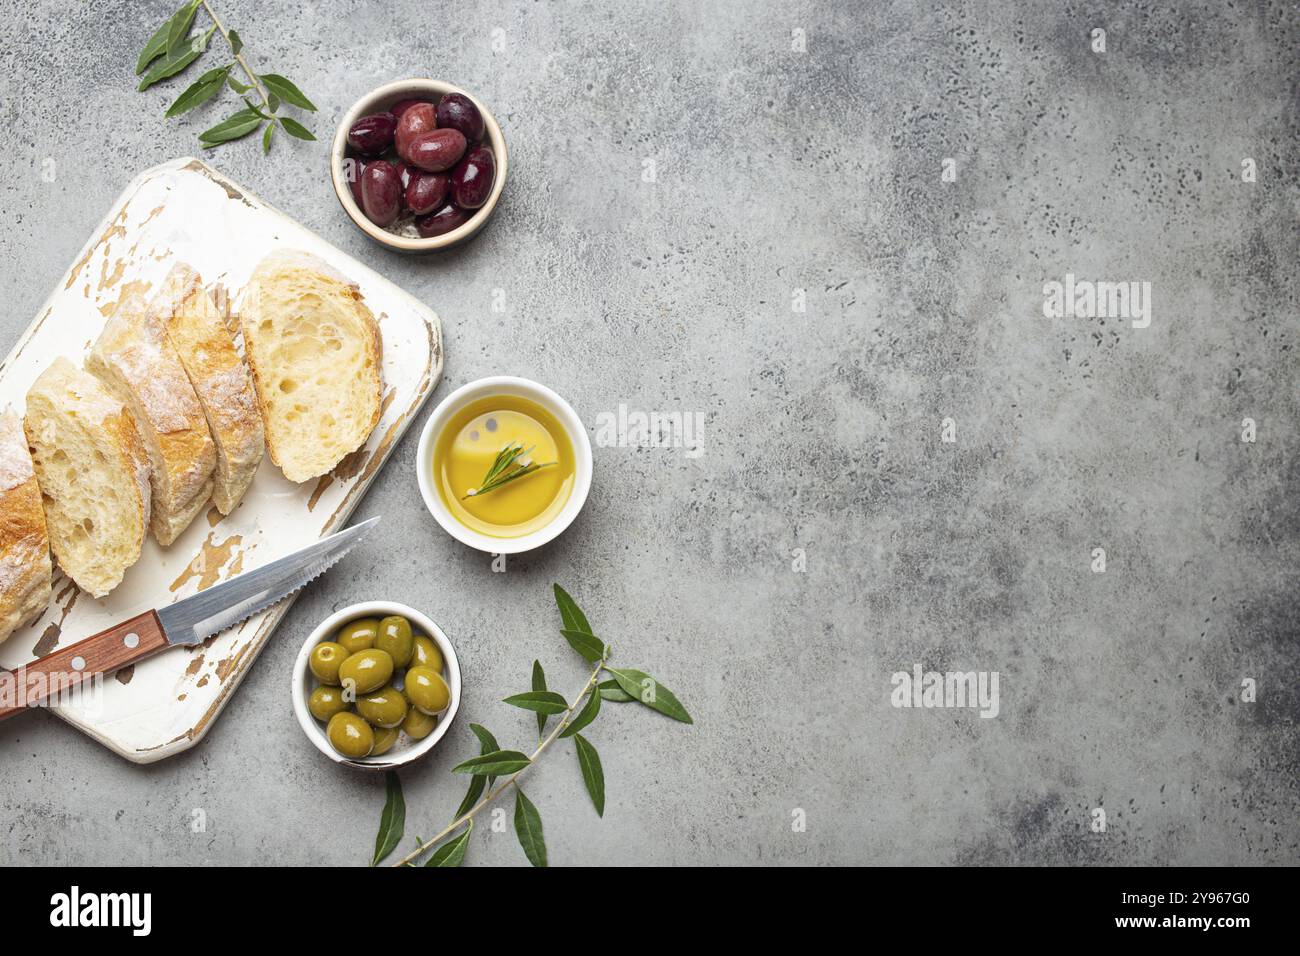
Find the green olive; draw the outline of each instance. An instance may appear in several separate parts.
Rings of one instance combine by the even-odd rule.
[[[335,686],[323,685],[317,687],[310,696],[308,704],[309,710],[316,719],[325,722],[329,721],[335,714],[348,709],[348,704],[343,698],[340,688]]]
[[[344,626],[336,637],[336,641],[345,648],[349,655],[373,647],[379,630],[379,621],[373,617],[355,620]]]
[[[442,653],[432,639],[422,635],[414,637],[414,647],[409,666],[426,666],[438,672],[443,670],[444,663]]]
[[[348,652],[339,644],[325,640],[312,649],[309,661],[310,670],[322,683],[336,686],[340,684],[340,667],[348,656]]]
[[[375,744],[375,733],[368,723],[356,714],[345,711],[334,714],[327,726],[327,735],[331,744],[338,753],[353,759],[358,759],[368,756],[372,751]]]
[[[396,667],[406,667],[411,659],[414,643],[410,623],[402,616],[389,616],[379,621],[379,631],[373,646],[389,653]]]
[[[401,724],[408,710],[407,700],[400,691],[390,685],[375,692],[359,697],[356,703],[356,711],[373,726],[379,728],[394,728]]]
[[[418,666],[408,670],[405,675],[404,692],[414,707],[426,714],[437,714],[448,706],[450,699],[450,691],[445,681],[439,673],[428,667]]]
[[[374,745],[369,756],[382,755],[392,748],[399,738],[399,732],[397,728],[382,728],[374,730]]]
[[[387,684],[393,675],[394,668],[393,659],[386,651],[376,648],[361,651],[346,658],[338,669],[339,682],[346,684],[350,682],[357,695],[368,694]]]
[[[436,726],[438,718],[434,716],[426,714],[415,708],[411,707],[401,725],[401,729],[413,740],[420,740],[428,736]]]

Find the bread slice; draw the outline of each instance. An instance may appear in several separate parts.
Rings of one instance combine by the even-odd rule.
[[[203,411],[217,453],[212,500],[222,515],[230,515],[245,493],[263,457],[265,447],[263,425],[249,371],[234,346],[223,315],[195,272],[183,264],[173,267],[164,285],[164,294],[171,297],[160,302],[160,310],[166,324],[166,335],[178,354]]]
[[[29,452],[21,418],[10,410],[0,415],[0,643],[4,642],[16,629],[29,623],[49,604],[52,594],[52,567],[41,495]]]
[[[130,295],[118,304],[87,359],[85,369],[99,378],[131,411],[151,464],[152,508],[150,527],[159,544],[169,545],[203,509],[213,490],[216,451],[201,407],[174,347],[167,340],[159,312],[150,309],[140,295]]]
[[[302,482],[329,472],[342,458],[362,446],[379,420],[382,386],[380,364],[381,344],[379,326],[356,288],[316,256],[300,252],[276,252],[265,258],[258,266],[243,294],[241,317],[246,352],[253,375],[271,458],[291,481]]]
[[[139,557],[149,521],[151,491],[148,459],[128,408],[93,377],[60,356],[38,378],[27,394],[25,431],[42,497],[50,543],[61,568],[84,591],[100,598],[113,589]]]

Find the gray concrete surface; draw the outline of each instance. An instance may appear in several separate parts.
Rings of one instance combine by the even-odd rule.
[[[414,482],[415,428],[377,480],[357,517],[384,514],[391,547],[368,549],[306,592],[208,739],[187,754],[148,768],[132,767],[45,713],[0,724],[0,860],[10,863],[365,863],[381,807],[383,780],[336,770],[305,742],[284,691],[296,646],[330,609],[380,596],[426,608],[458,642],[467,676],[464,716],[521,745],[532,739],[532,717],[498,702],[527,685],[531,660],[541,657],[558,688],[576,688],[583,671],[557,634],[549,583],[565,583],[623,660],[661,676],[697,718],[688,728],[633,707],[608,707],[590,735],[602,752],[610,795],[603,822],[588,805],[569,744],[556,747],[528,782],[556,864],[1071,863],[1294,864],[1300,839],[1297,484],[1296,6],[1289,4],[802,3],[218,2],[255,64],[290,75],[322,108],[312,125],[325,140],[354,98],[407,74],[443,77],[477,92],[499,115],[511,146],[511,178],[495,222],[466,249],[434,259],[405,259],[371,246],[340,212],[325,174],[325,144],[279,143],[268,159],[249,141],[210,154],[220,170],[430,303],[443,316],[448,362],[437,396],[486,373],[526,374],[564,393],[589,423],[619,407],[704,414],[702,455],[669,448],[598,447],[596,482],[584,514],[558,542],[494,575],[487,559],[452,542],[423,511]],[[146,166],[198,150],[195,135],[219,114],[165,123],[160,115],[182,84],[135,93],[130,66],[169,4],[118,0],[81,5],[6,2],[0,28],[0,90],[9,142],[0,183],[0,348],[12,345],[124,184]],[[1000,714],[892,708],[890,675],[913,668],[1000,672]],[[1045,318],[1043,284],[1066,277],[1152,283],[1150,327],[1112,318]],[[434,756],[404,774],[410,834],[437,830],[463,794],[449,768],[477,747],[463,722]],[[469,854],[472,863],[523,863],[513,835],[481,829]],[[1089,570],[1095,547],[1106,549],[1106,573]],[[1243,418],[1256,421],[1257,441],[1241,442]],[[193,809],[206,811],[206,833],[191,832]],[[1241,701],[1243,678],[1257,681],[1257,700]],[[1096,807],[1107,812],[1105,833],[1089,829]]]

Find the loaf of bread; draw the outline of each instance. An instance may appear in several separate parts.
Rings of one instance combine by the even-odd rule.
[[[168,341],[159,309],[151,309],[140,295],[128,295],[110,317],[86,362],[86,368],[130,409],[151,465],[152,505],[150,528],[160,544],[169,545],[202,510],[212,493],[216,454],[202,408],[174,347]],[[160,300],[168,297],[165,289]]]
[[[103,597],[120,582],[126,569],[138,560],[149,522],[151,495],[148,458],[129,409],[96,379],[60,356],[40,375],[27,394],[24,427],[42,497],[50,544],[61,568],[81,589],[95,597]]]
[[[15,630],[29,623],[48,605],[52,595],[52,566],[42,501],[21,419],[13,411],[5,411],[0,417],[0,643],[4,642]]]
[[[195,272],[184,265],[176,265],[168,276],[158,306],[165,319],[167,336],[178,354],[201,406],[217,452],[212,500],[222,515],[230,514],[244,495],[264,455],[264,431],[249,371],[235,348],[223,315]]]
[[[363,445],[379,420],[381,399],[380,334],[378,324],[356,288],[317,257],[301,252],[274,252],[258,265],[244,293],[240,311],[246,353],[252,370],[270,457],[291,481],[302,482],[329,472],[342,458]]]

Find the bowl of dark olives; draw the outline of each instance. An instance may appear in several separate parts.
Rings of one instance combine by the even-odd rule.
[[[364,769],[390,769],[410,763],[432,749],[447,731],[458,710],[461,693],[460,669],[453,647],[441,629],[425,615],[405,605],[387,602],[368,602],[347,607],[331,615],[308,637],[296,659],[292,681],[292,701],[297,721],[319,751],[337,763]]]
[[[339,201],[354,223],[370,237],[391,248],[406,252],[426,252],[450,247],[471,238],[485,225],[497,204],[506,180],[508,157],[500,126],[489,110],[467,92],[444,81],[414,78],[384,85],[358,100],[344,116],[335,135],[331,153],[332,180]]]

